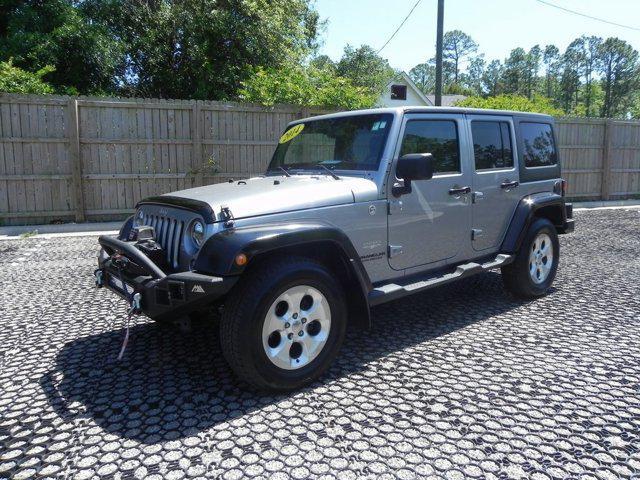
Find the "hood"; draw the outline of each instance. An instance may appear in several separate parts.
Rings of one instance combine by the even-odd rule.
[[[256,177],[248,179],[199,187],[166,194],[167,196],[199,201],[210,205],[217,219],[221,220],[220,213],[222,206],[228,207],[236,219],[247,217],[358,202],[376,200],[378,196],[377,186],[373,181],[363,178],[342,176],[339,181],[327,175],[292,175],[291,177],[279,176]],[[161,200],[163,196],[155,198]]]

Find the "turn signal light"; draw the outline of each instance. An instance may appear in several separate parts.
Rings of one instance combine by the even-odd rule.
[[[235,261],[236,265],[241,266],[247,265],[246,264],[248,260],[246,255],[242,253],[237,255],[236,254]]]

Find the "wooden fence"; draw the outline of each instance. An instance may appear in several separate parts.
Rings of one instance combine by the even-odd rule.
[[[130,213],[136,202],[146,196],[257,174],[265,170],[280,134],[290,120],[322,112],[287,105],[268,108],[255,105],[217,102],[135,99],[104,99],[0,94],[0,224],[31,224],[55,221],[95,221],[121,218]],[[569,183],[569,195],[575,199],[626,198],[640,195],[640,122],[584,119],[560,119],[558,123],[558,135],[565,177]]]

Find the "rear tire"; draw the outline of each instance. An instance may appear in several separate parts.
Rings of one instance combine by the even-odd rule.
[[[251,272],[247,272],[226,301],[220,323],[220,337],[223,355],[237,376],[249,385],[262,389],[282,391],[296,389],[311,382],[324,373],[337,355],[346,331],[346,302],[339,283],[323,265],[313,260],[301,257],[292,257],[273,260],[258,266]]]
[[[502,268],[502,276],[505,287],[517,297],[529,299],[545,295],[553,282],[557,271],[560,251],[558,236],[554,226],[547,218],[537,218],[529,228],[514,262]]]

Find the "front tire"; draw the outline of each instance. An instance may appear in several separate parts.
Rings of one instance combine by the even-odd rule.
[[[553,224],[547,218],[538,218],[530,226],[514,262],[502,268],[502,276],[505,287],[516,296],[529,299],[545,295],[550,287],[556,275],[559,259],[560,250],[557,232]]]
[[[324,373],[337,355],[346,331],[346,314],[345,299],[338,282],[323,265],[313,260],[299,257],[279,259],[258,265],[255,270],[247,273],[228,298],[221,317],[220,334],[223,355],[238,377],[249,385],[262,389],[275,390],[289,390],[296,389],[311,382]]]

